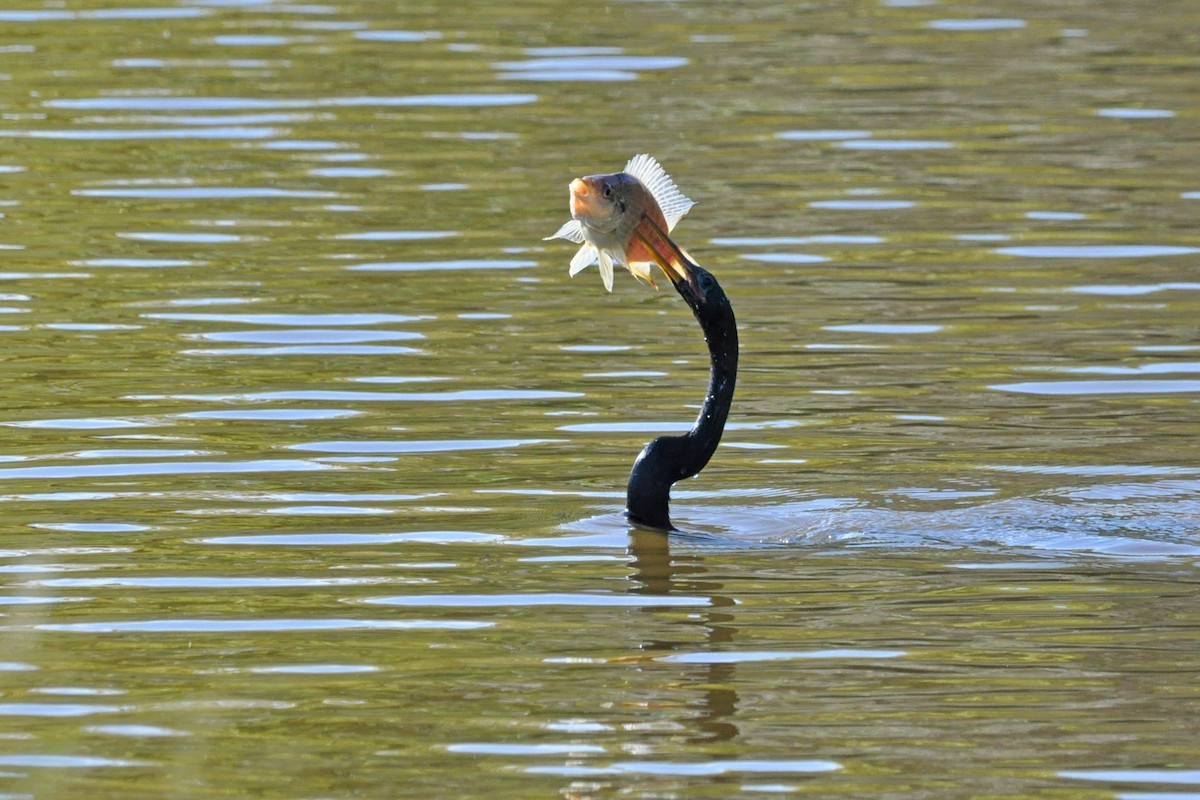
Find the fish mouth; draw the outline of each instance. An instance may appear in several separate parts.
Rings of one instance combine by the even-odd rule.
[[[596,223],[603,215],[595,202],[596,194],[587,183],[586,179],[574,179],[569,186],[570,196],[570,211],[572,218],[595,230],[606,233],[615,230],[616,224],[607,227]]]
[[[585,182],[581,179],[574,179],[569,186],[570,198],[570,211],[573,218],[578,220],[582,218],[590,215],[591,208],[587,198],[589,190]]]
[[[703,303],[705,299],[705,292],[700,286],[692,262],[657,223],[644,212],[633,232],[633,237],[640,241],[651,254],[659,267],[680,293],[697,303]]]

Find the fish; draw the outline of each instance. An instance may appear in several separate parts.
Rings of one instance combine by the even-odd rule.
[[[583,245],[570,261],[569,274],[573,277],[587,267],[598,262],[601,278],[607,291],[613,291],[614,265],[625,266],[635,278],[657,288],[650,270],[656,263],[672,281],[683,274],[680,259],[687,260],[686,254],[668,237],[678,222],[693,206],[694,202],[683,194],[656,159],[647,154],[639,154],[630,159],[622,172],[587,176],[573,180],[569,186],[571,219],[545,240],[563,239]]]

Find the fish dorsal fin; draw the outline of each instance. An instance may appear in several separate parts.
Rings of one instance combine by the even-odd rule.
[[[645,154],[634,155],[626,165],[624,171],[638,180],[651,194],[659,205],[666,221],[669,233],[675,225],[690,209],[694,205],[693,201],[682,194],[668,174],[652,156]]]

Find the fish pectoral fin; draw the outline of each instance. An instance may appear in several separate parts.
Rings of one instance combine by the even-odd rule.
[[[582,224],[577,220],[571,220],[564,224],[552,235],[548,237],[544,237],[543,241],[547,241],[555,239],[565,239],[577,243],[582,244],[585,240]]]
[[[596,248],[590,244],[586,244],[580,248],[570,262],[569,274],[572,278],[587,267],[596,262],[598,256],[598,252]]]

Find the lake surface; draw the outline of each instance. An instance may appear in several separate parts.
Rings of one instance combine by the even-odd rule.
[[[832,3],[409,4],[368,0],[287,3],[264,0],[23,0],[0,11],[0,797],[45,798],[621,797],[1200,798],[1200,169],[1196,3],[994,3],[983,7],[901,0]],[[628,467],[647,438],[688,427],[702,398],[708,363],[696,324],[679,298],[619,274],[611,296],[593,269],[568,279],[571,244],[541,241],[567,219],[567,183],[580,174],[615,171],[634,153],[652,152],[697,203],[675,237],[722,281],[740,317],[742,370],[729,429],[709,468],[673,492],[677,537],[630,529],[621,515]]]

